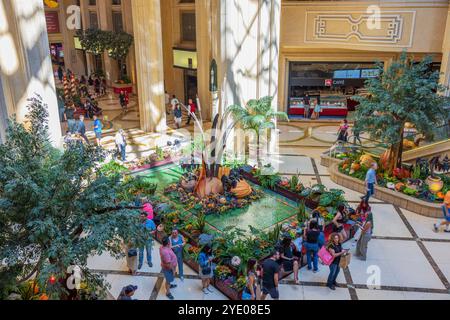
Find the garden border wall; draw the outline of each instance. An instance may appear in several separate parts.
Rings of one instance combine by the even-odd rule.
[[[432,218],[443,218],[442,207],[440,204],[430,203],[383,187],[375,186],[375,197],[380,200],[392,204],[420,215]],[[344,174],[339,171],[338,166],[343,161],[323,155],[321,158],[321,165],[328,167],[330,178],[335,183],[347,188],[365,194],[365,185],[363,181]]]

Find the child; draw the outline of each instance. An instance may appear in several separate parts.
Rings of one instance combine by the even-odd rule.
[[[440,227],[445,226],[446,226],[446,230],[445,228],[444,232],[450,233],[450,191],[448,191],[445,196],[444,198],[444,202],[442,207],[444,218],[445,220],[438,224],[434,224],[434,231],[437,232],[439,231]]]

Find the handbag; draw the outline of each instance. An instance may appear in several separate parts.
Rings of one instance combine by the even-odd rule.
[[[323,263],[323,264],[328,266],[331,265],[334,259],[334,258],[330,253],[324,245],[319,251],[318,254],[319,257]]]
[[[362,229],[358,227],[357,230],[354,235],[354,241],[358,241],[361,235],[362,231],[361,231]]]
[[[211,267],[207,266],[209,267],[202,268],[202,273],[203,275],[207,275],[211,274]]]
[[[244,290],[242,293],[242,295],[241,299],[244,300],[251,300],[252,297],[250,293],[248,292],[246,291],[248,290]]]
[[[339,263],[340,268],[344,269],[348,268],[349,265],[351,260],[351,254],[349,251],[348,253],[341,256],[340,265]]]
[[[131,257],[129,258],[137,256],[137,254],[138,254],[136,249],[129,249],[127,255],[128,253],[128,257]]]

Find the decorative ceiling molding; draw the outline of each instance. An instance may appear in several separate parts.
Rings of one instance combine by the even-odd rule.
[[[305,40],[306,43],[348,43],[352,45],[377,46],[386,46],[411,47],[413,39],[416,11],[397,11],[389,12],[383,11],[377,20],[377,25],[374,24],[373,17],[365,12],[354,12],[346,13],[319,11],[307,11],[305,21],[306,25]]]

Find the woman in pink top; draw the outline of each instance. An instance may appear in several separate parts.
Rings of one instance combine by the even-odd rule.
[[[348,129],[349,127],[348,122],[345,118],[343,121],[343,122],[339,128],[338,133],[338,141],[342,141],[345,142],[347,141],[348,133]]]
[[[169,290],[177,287],[177,284],[170,284],[174,281],[175,277],[174,277],[177,264],[177,258],[170,245],[170,239],[166,236],[162,241],[162,245],[160,248],[160,254],[162,271],[166,281],[165,285],[166,291],[166,296],[171,300],[175,299]]]
[[[147,212],[147,218],[151,220],[153,220],[154,216],[154,213],[152,205],[149,203],[145,203],[143,207],[143,210],[146,214]]]

